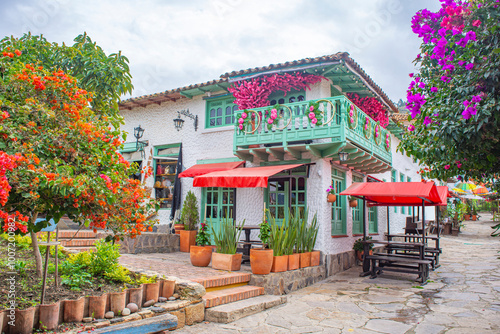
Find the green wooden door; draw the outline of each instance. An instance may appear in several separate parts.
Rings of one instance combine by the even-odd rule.
[[[363,234],[363,219],[362,212],[363,200],[359,199],[357,199],[357,203],[358,203],[356,207],[352,207],[353,229],[352,233],[355,234]],[[363,182],[363,179],[355,176],[353,176],[353,182]]]
[[[276,220],[276,221],[280,226],[283,221],[288,221],[289,211],[290,211],[295,215],[299,215],[304,218],[306,207],[306,176],[292,176],[288,178],[282,178],[271,180],[268,183],[266,205],[270,213]]]
[[[345,214],[345,210],[346,200],[345,196],[340,196],[339,193],[343,191],[345,187],[344,179],[333,178],[332,182],[335,192],[337,196],[336,201],[332,203],[332,222],[331,220],[332,235],[345,235],[346,233]]]
[[[204,188],[205,196],[204,195],[206,209],[205,216],[206,222],[210,225],[210,223],[218,234],[222,220],[228,218],[232,220],[234,219],[235,207],[235,189],[233,188],[208,187]],[[213,241],[213,235],[212,237],[212,243]]]
[[[377,207],[370,207],[368,211],[368,217],[369,229],[369,233],[378,233],[378,221],[377,214],[378,210]]]

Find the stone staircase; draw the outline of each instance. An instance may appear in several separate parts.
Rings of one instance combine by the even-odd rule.
[[[244,317],[260,312],[271,307],[286,303],[286,296],[278,296],[264,295],[264,288],[255,286],[247,285],[251,277],[251,273],[229,273],[223,275],[205,278],[195,279],[190,279],[204,286],[207,292],[203,298],[205,305],[205,320],[213,322],[224,323],[232,322]]]

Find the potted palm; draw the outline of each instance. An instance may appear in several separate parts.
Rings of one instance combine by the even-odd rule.
[[[359,238],[359,239],[355,241],[353,245],[353,249],[356,253],[356,257],[357,257],[360,262],[361,260],[362,262],[364,253],[363,242],[363,238]],[[372,255],[373,253],[372,248],[373,250],[373,245],[371,242],[369,245],[369,255]],[[372,239],[372,237],[367,237],[366,240],[368,241]]]
[[[198,223],[199,219],[197,200],[196,197],[192,191],[189,191],[183,204],[180,221],[184,224],[184,230],[180,230],[180,252],[190,252],[190,246],[195,245],[196,239],[196,224]]]
[[[203,221],[196,237],[196,245],[192,245],[190,249],[190,259],[193,266],[203,267],[207,267],[211,261],[212,253],[212,248],[210,245],[210,235],[207,224]]]
[[[336,197],[335,190],[333,186],[334,185],[330,185],[330,186],[327,190],[327,202],[332,203],[336,201]]]
[[[236,271],[240,270],[241,265],[242,253],[236,254],[237,246],[245,220],[238,226],[234,225],[231,219],[227,218],[224,218],[221,223],[220,230],[216,232],[213,225],[210,226],[216,247],[216,252],[212,254],[212,268],[230,271]]]
[[[259,238],[263,245],[262,249],[250,249],[250,261],[251,269],[253,274],[264,275],[269,274],[271,270],[273,262],[273,256],[274,252],[273,249],[266,249],[269,242],[270,234],[271,230],[268,221],[264,218],[260,225]]]

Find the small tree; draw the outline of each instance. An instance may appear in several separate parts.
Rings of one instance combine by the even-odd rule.
[[[186,230],[196,230],[196,224],[198,223],[199,219],[198,206],[196,197],[192,191],[189,191],[184,201],[180,220],[184,225]]]

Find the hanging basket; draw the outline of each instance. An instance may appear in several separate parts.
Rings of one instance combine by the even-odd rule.
[[[349,206],[352,207],[357,207],[358,203],[358,201],[356,200],[350,200],[349,202]]]
[[[328,194],[327,197],[327,202],[332,203],[336,201],[336,195],[334,194]]]

